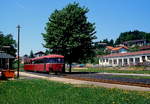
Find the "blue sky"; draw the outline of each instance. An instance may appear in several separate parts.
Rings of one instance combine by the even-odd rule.
[[[132,30],[138,30],[148,32],[150,32],[150,8],[149,3],[150,5],[150,0],[0,0],[0,31],[1,31],[5,34],[9,33],[13,34],[14,38],[17,39],[17,31],[16,27],[19,23],[21,26],[21,44],[20,48],[21,52],[21,55],[28,54],[29,54],[32,49],[35,52],[42,50],[42,51],[46,49],[42,47],[42,43],[44,43],[41,33],[45,33],[44,26],[45,28],[45,23],[48,22],[48,18],[52,12],[56,9],[61,9],[67,5],[69,3],[73,3],[74,1],[79,2],[81,6],[83,6],[88,7],[90,11],[87,15],[88,19],[90,22],[94,22],[96,25],[96,32],[97,30],[96,36],[98,37],[97,41],[106,38],[111,39],[116,39],[122,31],[123,32],[124,32]]]

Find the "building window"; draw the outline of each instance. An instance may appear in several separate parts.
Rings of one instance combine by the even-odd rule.
[[[135,58],[135,62],[137,65],[140,61],[140,58]]]
[[[106,59],[106,62],[108,62],[108,59]]]
[[[103,59],[103,62],[105,62],[105,59]]]
[[[133,63],[133,58],[129,58],[129,62],[131,66]]]
[[[113,64],[117,64],[117,60],[115,58],[113,62],[115,63]]]
[[[147,56],[147,59],[150,60],[150,56]]]
[[[124,65],[125,65],[129,64],[127,63],[127,59],[124,59]]]
[[[122,59],[119,59],[119,64],[121,67],[122,63]]]
[[[145,56],[142,56],[142,61],[145,62],[146,60],[145,61]]]
[[[112,60],[109,60],[109,64],[112,64]]]
[[[129,58],[129,62],[133,62],[133,58]]]

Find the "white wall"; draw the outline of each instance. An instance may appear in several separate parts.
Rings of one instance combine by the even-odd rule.
[[[142,57],[143,56],[145,56],[145,61],[148,61],[150,62],[150,60],[148,60],[148,57],[146,56],[150,56],[150,54],[146,55],[142,55],[128,56],[120,57],[106,58],[100,58],[99,61],[99,65],[102,66],[119,66],[119,59],[122,59],[122,65],[121,65],[122,67],[124,63],[124,59],[127,59],[127,63],[130,67],[130,65],[135,65],[136,63],[135,62],[135,58],[139,58],[140,63],[142,63],[143,62]],[[133,63],[132,63],[128,60],[131,58],[133,58]],[[112,64],[109,64],[109,60],[112,60]],[[114,60],[117,60],[117,63],[115,64],[114,65]],[[109,59],[108,60],[108,61],[105,60]]]

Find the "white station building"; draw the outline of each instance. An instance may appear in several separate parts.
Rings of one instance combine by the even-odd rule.
[[[140,63],[146,62],[150,62],[150,50],[147,50],[145,51],[130,52],[116,53],[112,53],[108,55],[103,56],[99,56],[99,65],[102,66],[127,66],[138,65]]]

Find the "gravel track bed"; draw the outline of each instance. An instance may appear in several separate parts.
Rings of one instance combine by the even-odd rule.
[[[113,83],[124,84],[131,85],[135,85],[147,87],[150,87],[150,79],[146,79],[142,78],[144,79],[129,78],[123,77],[119,77],[115,76],[115,77],[112,75],[97,74],[93,73],[94,74],[68,74],[65,76],[64,77],[76,79],[85,80],[100,82]]]

